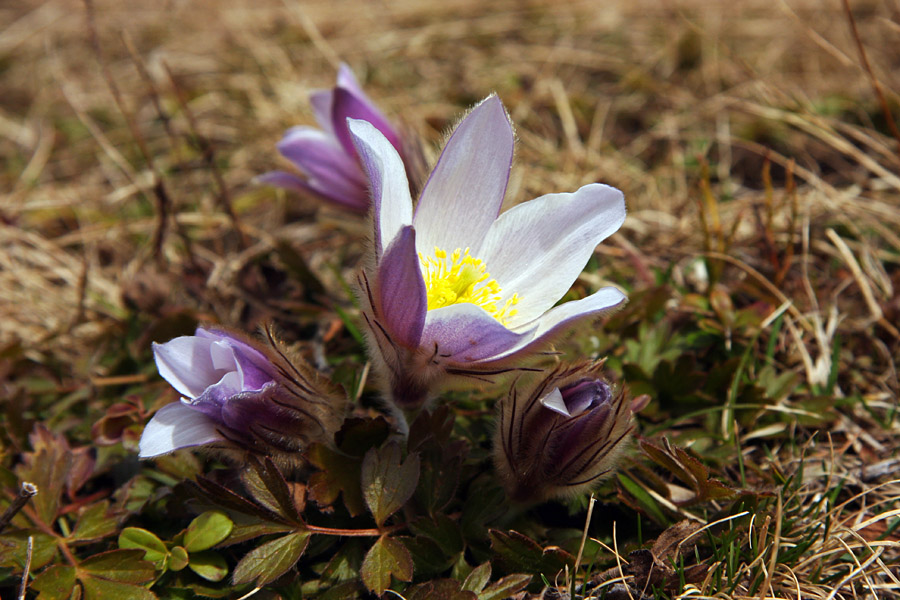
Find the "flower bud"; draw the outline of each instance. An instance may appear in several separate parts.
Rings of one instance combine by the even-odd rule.
[[[271,347],[265,347],[243,336],[216,328],[198,328],[194,336],[181,336],[163,344],[153,343],[154,357],[160,374],[183,396],[180,401],[165,406],[156,413],[145,428],[140,443],[140,458],[155,457],[182,448],[209,445],[246,450],[269,455],[296,452],[311,441],[326,439],[340,426],[347,401],[337,394],[305,363],[289,360],[266,331]]]
[[[571,496],[591,488],[612,472],[633,428],[631,404],[622,392],[616,393],[599,375],[602,362],[558,367],[523,394],[517,385],[500,404],[499,424],[495,434],[494,455],[495,465],[511,498],[516,501],[526,503],[543,501],[553,497]]]

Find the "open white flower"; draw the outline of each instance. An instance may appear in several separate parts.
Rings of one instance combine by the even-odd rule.
[[[627,298],[616,288],[606,287],[581,300],[554,306],[567,292],[600,242],[619,229],[625,218],[625,201],[620,190],[601,184],[589,184],[572,193],[548,194],[500,213],[510,173],[514,143],[513,128],[499,99],[492,95],[476,106],[459,124],[448,141],[414,209],[401,156],[379,130],[368,122],[349,119],[349,128],[371,183],[374,207],[374,268],[362,282],[370,305],[366,315],[388,370],[392,397],[401,407],[412,408],[422,405],[434,380],[442,373],[459,374],[496,373],[509,368],[510,361],[546,342],[549,337],[622,304]]]

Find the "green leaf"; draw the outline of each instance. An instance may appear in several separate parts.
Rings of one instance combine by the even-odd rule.
[[[379,596],[390,587],[392,575],[401,581],[408,582],[412,580],[413,570],[413,561],[406,547],[396,539],[382,536],[376,542],[365,556],[360,572],[364,585],[371,591]]]
[[[174,546],[170,551],[169,559],[167,564],[168,568],[174,571],[179,571],[183,569],[188,565],[190,558],[186,550],[180,546]]]
[[[228,573],[228,566],[226,561],[219,553],[212,551],[205,551],[197,553],[190,554],[189,568],[201,577],[209,581],[217,582],[223,579]]]
[[[387,518],[405,504],[415,491],[418,481],[420,466],[418,454],[410,454],[405,461],[401,462],[401,450],[399,444],[391,443],[380,449],[371,448],[366,454],[362,464],[361,474],[362,492],[367,505],[374,517],[377,525],[381,527]]]
[[[504,600],[513,596],[519,592],[525,589],[532,579],[532,575],[522,574],[511,574],[492,584],[488,587],[478,594],[478,600]]]
[[[113,534],[118,529],[118,524],[115,518],[108,515],[109,501],[103,501],[91,505],[84,509],[79,516],[74,529],[70,537],[74,540],[81,541],[94,541]]]
[[[36,485],[40,492],[30,500],[38,518],[45,524],[51,525],[56,519],[62,494],[73,460],[73,454],[65,437],[51,433],[44,425],[37,425],[29,438],[34,451],[25,454],[22,463],[17,466],[16,473],[22,481],[27,481]]]
[[[27,540],[29,536],[33,537],[33,543],[31,569],[35,571],[48,564],[56,555],[59,543],[57,538],[32,529],[24,529],[0,536],[0,566],[21,570],[25,563],[27,548]]]
[[[490,532],[491,546],[497,556],[500,566],[506,571],[524,570],[530,574],[543,574],[551,581],[569,565],[574,562],[574,556],[555,546],[543,548],[536,542],[528,537],[516,531],[505,532],[492,529]]]
[[[31,588],[39,592],[38,600],[68,600],[71,596],[76,581],[74,568],[67,565],[53,565],[38,575],[31,584]]]
[[[404,597],[408,600],[477,600],[477,595],[473,592],[460,589],[460,582],[452,579],[440,579],[412,586],[404,592]]]
[[[321,444],[313,444],[308,451],[307,455],[311,463],[320,470],[310,475],[310,497],[321,507],[329,506],[336,502],[338,496],[342,494],[344,503],[351,516],[357,516],[365,512],[365,506],[360,485],[360,459],[348,457]]]
[[[82,578],[82,572],[95,577],[126,583],[142,583],[152,580],[155,576],[155,570],[152,563],[143,560],[145,551],[141,549],[119,549],[94,555],[82,561],[79,566],[79,578]]]
[[[302,521],[289,485],[276,465],[267,457],[264,462],[254,458],[250,460],[251,468],[244,471],[241,478],[251,496],[258,502],[270,510],[293,523],[301,523]]]
[[[118,545],[120,549],[140,549],[145,551],[143,558],[160,566],[169,552],[163,542],[153,533],[144,529],[135,527],[129,527],[122,530],[118,539]]]
[[[306,531],[299,531],[265,543],[248,553],[236,566],[233,573],[233,582],[237,585],[254,581],[260,587],[278,578],[294,565],[302,555],[308,545],[310,534]]]
[[[617,476],[620,483],[625,490],[638,501],[640,508],[644,509],[649,516],[660,524],[668,524],[668,520],[659,505],[647,491],[637,483],[623,473],[619,473]]]
[[[472,570],[463,583],[461,589],[478,593],[482,591],[489,582],[492,572],[491,566],[490,562],[485,562]]]
[[[157,596],[148,589],[138,586],[120,582],[91,577],[82,577],[81,581],[84,592],[84,600],[157,600]]]
[[[233,522],[223,511],[207,511],[195,518],[189,525],[184,535],[184,548],[190,553],[209,549],[228,537],[233,528]]]

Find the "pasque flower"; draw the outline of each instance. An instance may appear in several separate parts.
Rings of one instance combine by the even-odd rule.
[[[492,95],[476,106],[460,123],[450,137],[413,210],[403,162],[390,140],[371,123],[350,119],[349,128],[370,179],[374,206],[374,266],[362,275],[361,284],[372,344],[381,358],[390,397],[403,409],[416,409],[426,401],[437,381],[446,374],[481,376],[507,371],[518,359],[576,323],[607,312],[626,301],[623,292],[608,286],[585,298],[554,307],[581,272],[597,244],[617,230],[626,218],[622,192],[602,184],[589,184],[572,193],[549,194],[500,212],[510,173],[514,143],[513,128],[499,99]]]
[[[347,118],[361,119],[370,123],[380,131],[398,152],[404,153],[402,136],[367,96],[346,63],[340,65],[336,86],[331,89],[314,92],[310,98],[314,116],[320,127],[299,126],[289,129],[277,146],[279,152],[296,166],[303,176],[281,171],[270,172],[259,177],[258,181],[280,187],[308,192],[319,198],[356,212],[366,212],[371,204],[366,178],[361,168],[347,125]]]
[[[152,344],[158,372],[183,396],[180,401],[166,405],[155,414],[145,427],[139,446],[141,458],[155,457],[182,448],[208,445],[267,453],[294,452],[310,441],[324,439],[340,425],[345,403],[312,369],[300,361],[288,359],[268,332],[270,347],[265,347],[241,335],[214,328],[198,328],[194,336],[181,336],[163,344]]]
[[[617,393],[598,375],[602,362],[572,366],[560,365],[525,392],[514,386],[507,397],[501,401],[494,445],[494,463],[512,500],[527,503],[576,494],[592,487],[612,472],[633,428],[632,411],[639,408],[627,402],[624,393]]]

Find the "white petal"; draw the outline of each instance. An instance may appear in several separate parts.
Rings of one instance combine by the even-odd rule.
[[[517,314],[508,321],[511,328],[534,320],[552,307],[564,295],[581,272],[598,244],[618,229],[625,219],[624,197],[618,189],[599,184],[591,184],[571,193],[550,194],[516,206],[502,214],[490,228],[478,257],[484,261],[492,278],[496,279],[507,299],[517,292],[520,298]]]
[[[146,425],[139,443],[139,458],[149,458],[172,452],[176,449],[208,444],[225,440],[223,436],[217,432],[215,423],[208,417],[202,413],[179,402],[167,405],[160,409]]]
[[[401,228],[412,223],[412,204],[408,181],[402,160],[397,151],[382,133],[371,124],[365,121],[348,119],[348,125],[362,163],[369,177],[372,190],[375,214],[375,241],[378,258],[395,237]]]
[[[549,394],[540,399],[540,403],[545,407],[551,410],[567,417],[571,416],[567,408],[559,388],[555,388]]]
[[[501,355],[490,360],[507,359],[517,354],[530,350],[535,346],[546,342],[553,335],[564,332],[573,327],[581,320],[595,318],[613,312],[627,300],[625,294],[613,287],[606,287],[587,297],[582,299],[565,303],[550,310],[539,319],[527,326],[537,325],[534,335],[506,351]]]
[[[221,372],[217,371],[211,359],[210,350],[213,339],[197,336],[181,336],[163,344],[152,343],[154,358],[160,375],[170,383],[179,393],[190,398],[195,398],[201,395],[206,388],[218,382],[221,377]]]
[[[511,124],[502,104],[496,96],[491,96],[480,103],[461,121],[452,134],[422,192],[414,217],[419,251],[431,253],[435,245],[448,252],[468,248],[475,254],[491,224],[499,213],[506,190],[513,156],[514,138]]]

